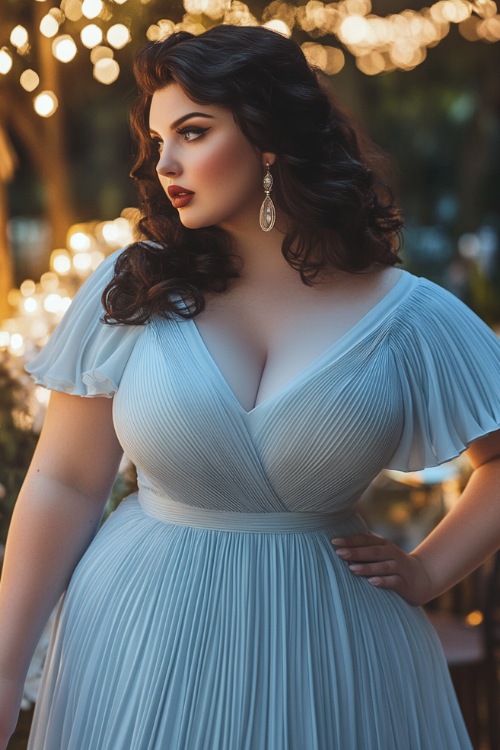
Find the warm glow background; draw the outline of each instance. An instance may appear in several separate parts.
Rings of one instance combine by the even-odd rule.
[[[19,308],[22,292],[14,292],[28,279],[39,286],[39,277],[48,272],[66,277],[66,287],[75,287],[110,247],[102,238],[101,224],[113,221],[136,202],[128,172],[132,158],[126,114],[133,95],[131,64],[134,51],[147,39],[161,39],[179,28],[196,34],[216,24],[266,25],[295,39],[365,129],[393,158],[393,181],[406,218],[405,263],[410,269],[431,277],[457,292],[491,323],[500,321],[498,243],[500,224],[499,168],[500,164],[500,15],[494,0],[439,0],[426,6],[412,0],[358,0],[283,2],[208,0],[8,0],[0,9],[0,319],[37,312]],[[93,260],[70,247],[72,235],[87,231]],[[129,235],[117,232],[121,240]]]

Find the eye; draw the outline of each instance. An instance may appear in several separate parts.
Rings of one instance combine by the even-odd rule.
[[[202,136],[210,128],[205,128],[193,126],[189,126],[175,131],[181,136],[183,140],[187,142],[191,141],[196,140]]]

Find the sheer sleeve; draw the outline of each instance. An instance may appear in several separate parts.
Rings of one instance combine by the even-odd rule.
[[[409,471],[435,466],[459,455],[476,439],[500,428],[500,341],[491,329],[456,297],[429,281],[420,279],[416,290],[401,311],[391,333],[391,342],[397,384],[400,390],[403,413],[402,433],[396,450],[387,468]]]
[[[100,320],[104,312],[101,301],[103,290],[112,277],[115,263],[120,250],[107,257],[79,289],[68,310],[43,349],[25,368],[35,382],[50,389],[80,396],[91,397],[99,396],[110,397],[116,392],[124,369],[136,341],[142,330],[143,326],[107,325]]]

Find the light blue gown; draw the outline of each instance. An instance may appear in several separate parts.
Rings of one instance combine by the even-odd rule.
[[[495,335],[462,303],[432,283],[404,272],[394,288],[357,324],[287,384],[249,412],[239,404],[205,346],[194,321],[156,319],[142,328],[101,324],[101,293],[112,273],[115,253],[87,280],[48,345],[28,368],[37,381],[53,389],[85,396],[113,396],[116,433],[139,474],[139,492],[126,499],[102,527],[75,570],[58,615],[29,744],[31,750],[470,750],[471,746],[462,721],[439,642],[423,611],[351,574],[329,540],[365,528],[352,506],[383,467],[405,470],[434,466],[459,454],[474,439],[500,427],[500,345]]]

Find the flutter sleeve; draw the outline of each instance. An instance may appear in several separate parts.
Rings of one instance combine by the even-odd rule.
[[[102,292],[113,275],[115,261],[121,251],[117,251],[106,258],[80,288],[63,318],[40,353],[26,366],[26,370],[37,383],[49,389],[86,397],[110,397],[117,391],[123,371],[143,326],[107,325],[101,321],[104,311],[101,301]]]
[[[395,384],[399,391],[402,407],[402,429],[399,443],[387,468],[409,471],[432,467],[458,456],[476,439],[500,428],[500,340],[490,328],[456,297],[429,281],[420,279],[416,289],[401,309],[397,321],[391,332],[391,347],[394,360]]]

